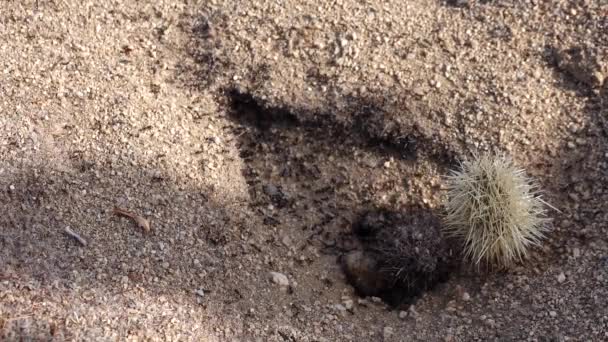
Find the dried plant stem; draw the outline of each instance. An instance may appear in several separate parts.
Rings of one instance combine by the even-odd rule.
[[[134,213],[123,208],[118,207],[114,207],[113,212],[116,215],[126,217],[131,219],[135,221],[140,228],[146,233],[147,233],[151,230],[149,221],[143,217]]]
[[[78,242],[83,246],[87,246],[87,241],[78,234],[71,229],[70,227],[66,227],[64,230],[64,233],[69,236],[76,240]]]

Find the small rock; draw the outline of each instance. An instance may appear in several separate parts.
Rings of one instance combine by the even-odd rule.
[[[348,298],[343,298],[343,304],[347,311],[348,310],[352,310],[354,306],[354,301],[352,299]]]
[[[286,247],[290,247],[292,245],[290,237],[286,235],[284,235],[281,239],[282,244]]]
[[[263,192],[269,196],[277,196],[279,195],[279,191],[277,187],[271,184],[267,184],[263,186]]]
[[[332,307],[336,310],[340,312],[343,312],[347,310],[346,307],[341,304],[336,304]]]
[[[409,311],[409,315],[413,317],[416,317],[418,314],[416,310],[414,305],[411,305],[408,310]]]
[[[580,200],[579,196],[575,193],[569,193],[569,198],[571,199],[575,202],[579,202]]]
[[[363,298],[359,298],[358,300],[357,298],[357,303],[362,306],[367,306],[369,305],[369,301]]]
[[[469,294],[467,293],[469,292],[464,292],[462,296],[462,300],[465,301],[469,301],[471,298]]]
[[[400,311],[399,313],[399,317],[400,319],[404,319],[407,318],[408,314],[407,311]]]
[[[557,314],[555,311],[551,311],[550,310],[549,315],[554,318],[555,316],[556,318]]]
[[[276,272],[270,272],[270,278],[272,282],[281,286],[287,286],[289,285],[289,281],[286,275]]]
[[[371,299],[372,302],[377,304],[382,303],[382,299],[378,297],[374,296],[372,296]]]
[[[202,298],[205,296],[204,290],[200,289],[198,289],[193,292],[198,296]]]
[[[392,327],[386,326],[383,330],[383,336],[385,340],[391,338],[394,333],[394,331]]]
[[[574,248],[573,251],[573,257],[575,258],[579,258],[581,254],[581,252],[579,248]]]
[[[426,93],[425,89],[422,87],[416,87],[412,90],[414,94],[420,96],[424,96]]]
[[[566,277],[564,273],[562,271],[557,277],[558,284],[559,283],[563,283],[566,279]]]

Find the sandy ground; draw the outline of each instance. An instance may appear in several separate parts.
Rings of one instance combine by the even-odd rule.
[[[608,36],[608,5],[600,1],[421,0],[417,1],[251,1],[5,0],[0,7],[0,339],[11,341],[141,341],[600,341],[608,339]],[[543,185],[546,199],[560,211],[552,211],[553,229],[544,247],[534,250],[529,259],[508,272],[478,272],[464,267],[454,270],[448,282],[421,296],[415,304],[393,310],[372,298],[359,298],[340,271],[338,256],[357,247],[350,229],[359,212],[379,206],[402,211],[411,204],[423,203],[439,213],[444,193],[441,177],[460,158],[485,151],[507,152]],[[152,231],[146,232],[131,220],[112,214],[116,205],[149,219]],[[65,234],[66,227],[83,237],[86,246]]]

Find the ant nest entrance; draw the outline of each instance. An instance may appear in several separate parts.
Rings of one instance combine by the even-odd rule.
[[[361,243],[362,249],[348,253],[341,260],[347,279],[355,288],[359,295],[379,297],[392,307],[398,307],[404,304],[411,304],[420,294],[433,288],[438,284],[446,281],[454,267],[450,249],[441,234],[441,221],[427,208],[412,207],[404,213],[398,213],[385,210],[377,210],[364,213],[353,226],[353,231]]]

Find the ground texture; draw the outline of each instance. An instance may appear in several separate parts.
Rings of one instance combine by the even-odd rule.
[[[600,341],[608,339],[608,5],[605,1],[426,0],[246,1],[4,0],[0,8],[0,340],[143,341]],[[341,270],[339,257],[359,247],[351,228],[360,213],[379,207],[406,214],[416,204],[440,215],[445,191],[441,176],[462,157],[487,151],[508,153],[544,186],[546,200],[556,207],[549,239],[520,265],[506,272],[487,272],[455,267],[448,281],[420,296],[415,304],[393,310],[375,298],[359,298]],[[152,228],[148,233],[130,219],[113,215],[115,205],[147,218]],[[68,228],[87,241],[84,245],[65,233]]]

